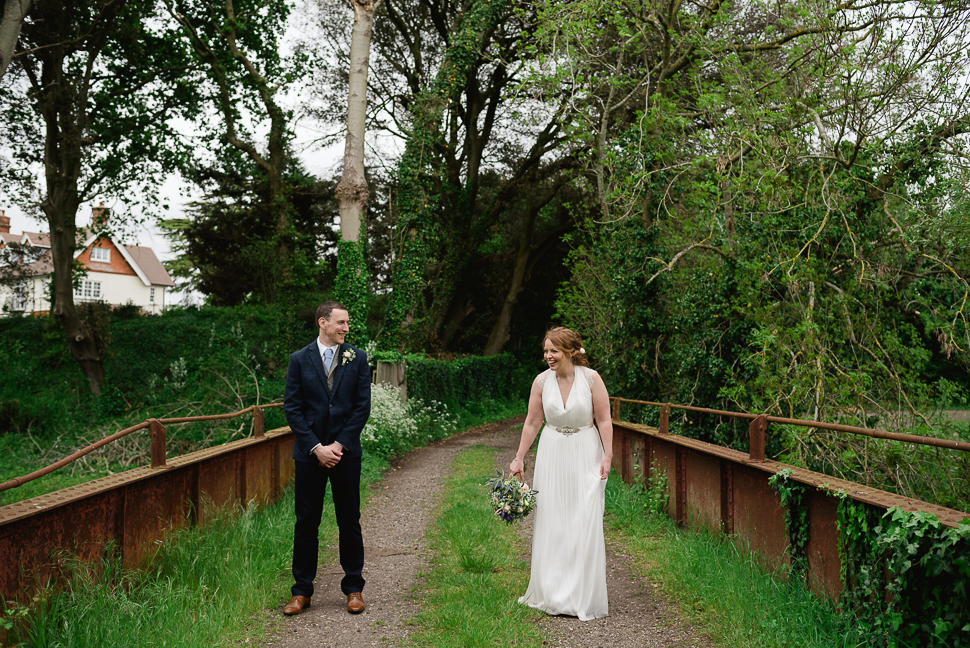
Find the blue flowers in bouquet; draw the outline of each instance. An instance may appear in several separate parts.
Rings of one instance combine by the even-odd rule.
[[[487,480],[485,484],[490,490],[489,502],[496,516],[510,524],[525,518],[536,505],[536,496],[538,491],[531,489],[528,484],[519,481],[513,477],[505,477],[500,472],[499,476]]]

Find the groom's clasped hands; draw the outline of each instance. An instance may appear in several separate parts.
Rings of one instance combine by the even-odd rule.
[[[322,467],[331,468],[335,466],[342,458],[343,448],[339,443],[335,442],[327,446],[319,445],[314,448],[313,452]]]

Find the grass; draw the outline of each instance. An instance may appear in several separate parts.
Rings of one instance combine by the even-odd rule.
[[[853,647],[866,645],[850,638],[853,633],[831,604],[816,598],[798,579],[786,580],[781,574],[767,570],[748,553],[722,537],[702,532],[680,531],[666,515],[650,512],[656,509],[646,489],[625,485],[619,478],[611,478],[607,486],[606,519],[609,542],[623,546],[633,557],[639,575],[660,585],[665,593],[679,603],[682,615],[719,645],[758,648],[812,648]]]
[[[680,531],[664,514],[651,512],[657,509],[648,489],[628,487],[615,477],[608,482],[606,524],[609,542],[633,557],[634,569],[645,580],[656,583],[675,601],[686,622],[693,624],[718,646],[742,646],[754,648],[855,648],[866,644],[848,637],[853,633],[831,605],[814,597],[800,582],[789,581],[768,570],[734,544],[711,534]],[[421,612],[413,619],[419,629],[411,635],[410,645],[443,647],[462,646],[541,646],[545,640],[536,622],[543,614],[516,602],[528,584],[529,565],[518,557],[527,549],[513,529],[497,523],[488,507],[481,484],[494,466],[494,450],[477,445],[461,453],[455,460],[453,475],[443,488],[440,519],[428,534],[434,557],[420,591]]]
[[[436,524],[427,532],[433,556],[429,570],[424,574],[419,598],[421,611],[413,620],[418,629],[410,635],[409,645],[447,648],[510,647],[541,646],[546,638],[535,623],[543,614],[516,601],[527,588],[529,576],[529,566],[520,557],[526,548],[523,541],[514,530],[498,521],[487,504],[483,482],[493,472],[496,450],[477,445],[460,453],[453,463],[453,473],[442,489],[441,514]]]
[[[292,545],[293,491],[288,491],[282,500],[265,508],[227,511],[208,526],[179,531],[162,545],[149,570],[124,570],[109,550],[97,568],[81,563],[69,563],[72,572],[63,589],[43,592],[24,613],[26,621],[10,645],[74,648],[101,646],[178,646],[206,648],[265,638],[269,626],[257,617],[258,610],[275,607],[287,593]],[[336,526],[328,497],[321,526],[321,547],[336,539]]]

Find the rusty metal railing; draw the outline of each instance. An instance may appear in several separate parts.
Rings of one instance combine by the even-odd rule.
[[[669,433],[669,417],[671,409],[676,409],[750,420],[749,431],[749,449],[750,461],[755,462],[764,461],[765,432],[769,423],[775,423],[828,430],[922,445],[932,446],[970,452],[970,443],[956,440],[951,440],[907,434],[833,423],[778,417],[767,415],[735,412],[690,406],[612,397],[612,419],[620,421],[621,403],[629,403],[660,407],[660,422],[657,429],[662,434]]]
[[[151,468],[158,468],[166,466],[166,430],[165,425],[236,418],[251,412],[253,416],[253,437],[258,438],[263,437],[265,432],[265,423],[263,409],[282,407],[282,402],[262,405],[253,405],[237,412],[224,414],[156,419],[152,418],[108,436],[50,465],[25,475],[0,484],[0,492],[12,489],[44,476],[67,465],[104,446],[140,430],[150,428],[150,440]]]

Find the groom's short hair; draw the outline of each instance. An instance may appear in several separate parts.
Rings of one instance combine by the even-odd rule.
[[[334,301],[326,301],[319,305],[316,311],[315,318],[315,322],[318,322],[322,318],[329,322],[333,310],[336,309],[347,311],[347,308],[341,303]]]

